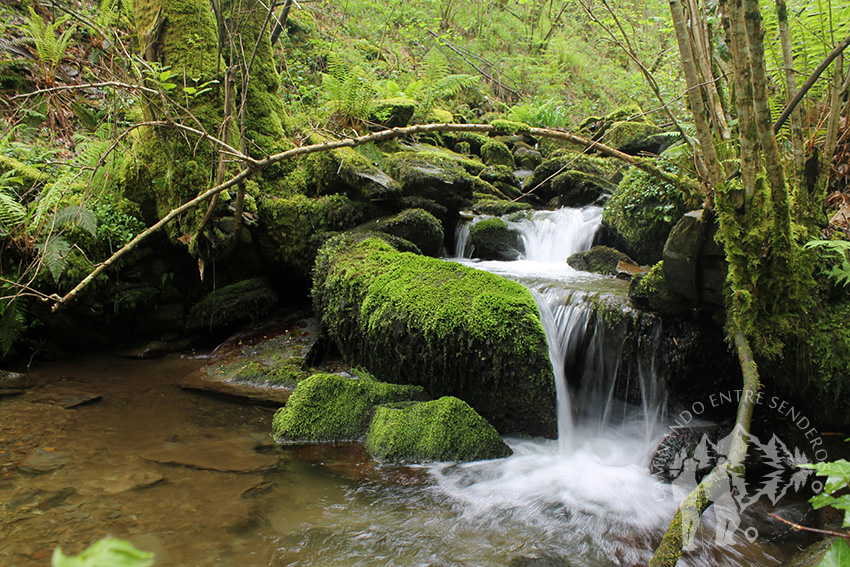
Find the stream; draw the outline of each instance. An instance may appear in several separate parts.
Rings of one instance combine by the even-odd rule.
[[[202,365],[206,353],[171,355],[159,360],[140,360],[107,353],[38,366],[32,373],[37,385],[24,395],[0,398],[0,563],[9,567],[48,565],[54,546],[74,554],[105,535],[128,539],[143,549],[156,552],[159,567],[345,566],[594,567],[645,565],[679,503],[672,488],[648,473],[650,455],[669,427],[665,394],[654,367],[660,333],[650,332],[636,378],[641,395],[640,404],[625,404],[613,394],[622,337],[609,336],[589,315],[593,299],[625,297],[628,282],[572,270],[564,261],[569,254],[589,248],[602,213],[598,207],[537,213],[513,223],[523,236],[524,258],[513,262],[483,262],[470,258],[471,249],[461,236],[454,260],[520,281],[531,289],[542,311],[559,390],[559,440],[507,437],[514,456],[494,461],[420,466],[375,465],[354,445],[275,448],[268,437],[273,410],[182,390],[175,384]],[[731,545],[714,544],[714,513],[708,512],[695,549],[687,553],[680,566],[736,565],[775,566],[797,548],[794,543],[750,542],[741,531]]]

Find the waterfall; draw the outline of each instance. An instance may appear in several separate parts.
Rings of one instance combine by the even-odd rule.
[[[656,434],[666,406],[666,391],[656,360],[659,353],[662,330],[660,319],[635,312],[624,299],[625,287],[620,281],[619,292],[601,291],[597,288],[618,284],[609,277],[578,272],[567,265],[565,260],[572,254],[589,249],[596,231],[601,223],[602,208],[592,206],[579,209],[566,208],[553,211],[531,211],[523,219],[511,214],[505,219],[509,226],[520,234],[523,245],[523,259],[509,262],[494,261],[484,262],[470,260],[469,223],[459,225],[455,261],[515,279],[530,289],[540,311],[556,384],[559,451],[567,455],[576,448],[576,423],[581,420],[584,433],[588,426],[600,434],[607,428],[638,421],[648,443]],[[486,217],[477,217],[472,224]]]

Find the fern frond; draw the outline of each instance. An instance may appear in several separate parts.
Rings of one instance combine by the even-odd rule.
[[[848,260],[848,252],[850,252],[850,241],[836,240],[815,240],[808,242],[804,247],[808,249],[815,248],[824,248],[828,251],[837,256],[838,263],[825,272],[826,275],[835,279],[837,283],[846,287],[850,282],[850,260]]]
[[[36,234],[42,230],[49,215],[52,215],[56,208],[69,181],[63,176],[43,190],[40,195],[31,221],[29,224],[28,229],[31,233]]]
[[[68,265],[68,257],[71,251],[72,246],[65,238],[56,236],[37,243],[36,247],[42,255],[44,264],[51,274],[55,282],[58,282]]]
[[[426,85],[430,85],[449,75],[450,69],[449,62],[445,55],[440,52],[436,47],[432,47],[423,59],[424,68],[422,78]]]
[[[97,219],[94,213],[83,205],[75,205],[66,207],[56,213],[54,220],[55,225],[59,228],[69,226],[79,227],[95,237],[97,233]]]
[[[8,354],[14,344],[21,336],[25,328],[26,317],[21,306],[21,300],[13,299],[0,305],[0,338],[0,349],[4,357]]]
[[[8,234],[12,232],[14,228],[22,224],[26,218],[26,209],[20,204],[16,198],[11,195],[6,191],[0,191],[0,229],[3,233]]]

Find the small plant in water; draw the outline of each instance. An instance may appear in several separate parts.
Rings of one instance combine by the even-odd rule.
[[[65,556],[59,547],[55,549],[52,559],[52,567],[150,567],[154,562],[154,554],[137,549],[129,542],[115,538],[104,538],[93,544],[77,556]]]

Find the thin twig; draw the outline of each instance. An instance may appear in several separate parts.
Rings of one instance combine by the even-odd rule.
[[[830,530],[826,530],[804,526],[781,517],[774,513],[768,513],[769,516],[790,526],[797,530],[810,532],[824,535],[833,536],[850,539],[850,532],[838,532]]]
[[[68,90],[77,90],[93,88],[111,87],[122,88],[129,90],[140,90],[152,94],[159,94],[159,91],[140,85],[136,85],[115,81],[105,81],[107,82],[92,83],[76,85],[62,85],[50,88],[42,89],[16,95],[10,98],[13,100],[27,98],[43,94],[50,94],[56,92]]]

